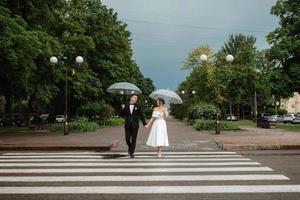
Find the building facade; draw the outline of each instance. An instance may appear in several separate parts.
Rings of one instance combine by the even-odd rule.
[[[287,110],[288,113],[292,113],[295,114],[300,113],[300,97],[299,93],[295,92],[293,97],[289,98],[291,99],[283,100],[281,102],[281,108]]]

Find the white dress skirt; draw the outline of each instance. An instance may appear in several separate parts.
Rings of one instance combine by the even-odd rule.
[[[169,146],[168,138],[167,129],[165,118],[166,117],[168,116],[168,112],[166,111],[153,111],[152,117],[155,118],[150,131],[146,144],[153,147],[164,146]]]

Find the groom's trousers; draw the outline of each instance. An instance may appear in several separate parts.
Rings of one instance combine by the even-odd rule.
[[[127,128],[125,128],[125,136],[126,142],[128,146],[128,153],[133,154],[135,150],[136,145],[136,141],[138,132],[138,128],[134,128],[131,126]]]

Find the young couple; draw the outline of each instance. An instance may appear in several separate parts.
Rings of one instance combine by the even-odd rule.
[[[128,146],[128,153],[132,159],[134,157],[134,153],[139,126],[139,120],[141,120],[145,128],[149,128],[152,125],[146,144],[153,147],[157,147],[157,156],[161,158],[161,151],[163,146],[169,146],[166,123],[165,119],[168,115],[167,109],[164,106],[165,103],[163,99],[159,98],[156,102],[158,106],[154,108],[151,119],[149,121],[147,125],[142,109],[137,106],[138,95],[132,95],[130,99],[130,103],[126,105],[122,105],[122,109],[120,113],[120,116],[125,118],[125,136],[126,142]]]

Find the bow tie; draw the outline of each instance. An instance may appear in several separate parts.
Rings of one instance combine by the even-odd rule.
[[[136,105],[132,103],[131,103],[128,105]]]

